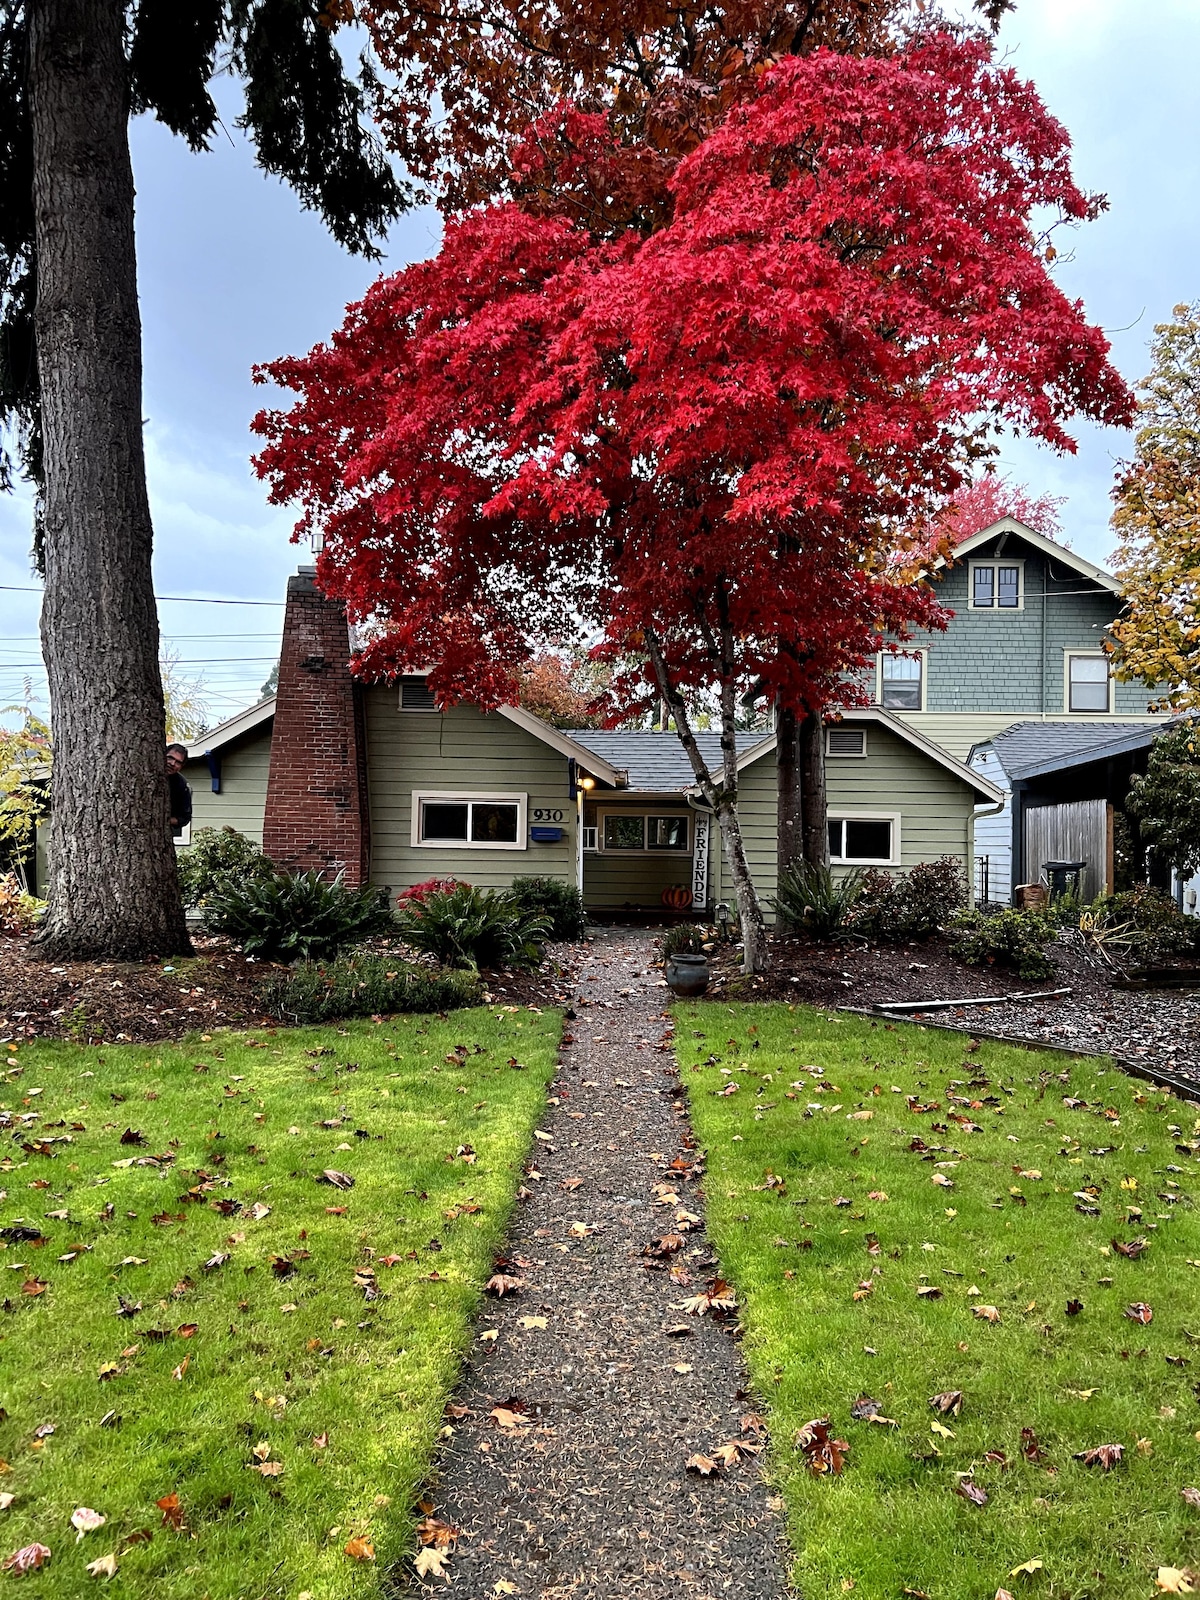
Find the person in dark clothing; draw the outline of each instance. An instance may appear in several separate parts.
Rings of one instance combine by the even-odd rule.
[[[192,795],[190,787],[182,776],[181,770],[187,758],[187,749],[179,743],[172,743],[166,747],[166,768],[168,780],[171,835],[176,838],[180,837],[185,826],[190,823],[192,815]]]

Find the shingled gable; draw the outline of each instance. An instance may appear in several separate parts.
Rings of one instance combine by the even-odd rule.
[[[1118,581],[1109,573],[1063,545],[1045,536],[1013,517],[1005,517],[965,539],[955,546],[952,559],[956,562],[969,557],[1002,535],[1011,535],[1020,539],[1042,554],[1071,569],[1115,595],[1120,596],[1122,592]],[[934,572],[949,565],[946,558],[940,557],[933,564]]]

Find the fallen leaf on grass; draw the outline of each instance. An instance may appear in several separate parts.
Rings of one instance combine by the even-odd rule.
[[[839,1476],[850,1447],[846,1441],[833,1438],[831,1434],[831,1418],[825,1417],[808,1421],[796,1434],[795,1443],[805,1457],[809,1470],[818,1475],[829,1473]]]
[[[1186,1503],[1194,1508],[1200,1508],[1200,1489],[1193,1487],[1186,1487],[1181,1490],[1181,1496]],[[0,1503],[6,1497],[0,1496]],[[0,1509],[4,1509],[4,1505],[0,1504]]]
[[[986,1491],[980,1486],[968,1478],[961,1478],[955,1488],[955,1493],[977,1507],[983,1507],[988,1503],[989,1497]]]
[[[85,1569],[88,1575],[99,1578],[111,1578],[115,1576],[118,1569],[118,1558],[116,1552],[112,1552],[88,1564]]]
[[[930,1397],[929,1405],[940,1414],[958,1416],[961,1412],[964,1397],[962,1390],[952,1390],[936,1394]]]
[[[324,1169],[317,1181],[343,1191],[351,1189],[355,1185],[355,1180],[352,1176],[335,1169]]]
[[[47,1282],[41,1280],[36,1277],[31,1277],[23,1281],[21,1291],[25,1296],[36,1297],[45,1293],[49,1286]]]
[[[1144,1302],[1135,1302],[1126,1307],[1122,1315],[1143,1325],[1148,1325],[1153,1319],[1153,1311],[1150,1305]]]
[[[852,1403],[850,1415],[853,1420],[868,1420],[880,1413],[882,1408],[880,1402],[867,1395],[861,1395]]]
[[[1021,1442],[1021,1453],[1024,1459],[1030,1462],[1039,1462],[1047,1458],[1042,1448],[1033,1429],[1027,1427],[1023,1427],[1020,1434]]]
[[[1001,1314],[996,1306],[986,1305],[972,1307],[973,1315],[992,1324],[998,1323],[1001,1319]]]
[[[75,1508],[70,1518],[71,1525],[77,1530],[76,1543],[80,1542],[86,1534],[104,1525],[107,1520],[105,1516],[88,1507],[79,1506]]]
[[[16,1574],[22,1574],[39,1569],[51,1558],[51,1550],[43,1544],[34,1542],[14,1552],[3,1563],[3,1569]]]
[[[190,1355],[184,1358],[172,1371],[172,1378],[177,1381],[181,1381],[187,1372],[191,1359]]]
[[[183,1527],[184,1514],[179,1497],[177,1493],[171,1493],[157,1500],[156,1504],[162,1513],[162,1526],[178,1530]]]
[[[940,1299],[943,1292],[940,1287],[929,1285],[921,1285],[917,1287],[916,1293],[919,1298],[932,1299]]]
[[[1079,1315],[1084,1310],[1084,1303],[1077,1299],[1071,1299],[1066,1302],[1065,1310],[1067,1316],[1071,1317]]]
[[[249,1464],[250,1468],[261,1474],[264,1478],[281,1476],[284,1470],[284,1463],[276,1461],[262,1461]]]
[[[1097,1446],[1074,1454],[1074,1459],[1081,1461],[1086,1467],[1099,1466],[1106,1472],[1110,1471],[1121,1461],[1123,1453],[1123,1445],[1114,1443]]]
[[[10,1492],[0,1493],[0,1511],[7,1510],[14,1502],[16,1498],[15,1494]],[[1189,1491],[1183,1491],[1185,1499],[1189,1492],[1194,1493],[1197,1491]]]
[[[416,1531],[421,1544],[444,1550],[452,1550],[456,1544],[460,1529],[428,1513],[417,1526]]]
[[[955,1434],[943,1425],[935,1420],[930,1423],[930,1431],[934,1433],[939,1437],[947,1439],[953,1439]]]
[[[374,1547],[370,1540],[365,1537],[359,1536],[349,1540],[344,1547],[344,1553],[354,1560],[364,1562],[373,1562],[375,1558]]]
[[[254,1220],[262,1220],[270,1214],[271,1210],[270,1206],[262,1202],[257,1202],[249,1208],[247,1215]]]
[[[1010,1570],[1009,1576],[1016,1576],[1024,1574],[1031,1575],[1037,1571],[1042,1570],[1044,1565],[1043,1561],[1038,1558],[1031,1558],[1030,1560]]]
[[[1189,1594],[1195,1591],[1196,1575],[1192,1569],[1162,1566],[1158,1568],[1155,1581],[1158,1589],[1162,1592],[1176,1594]]]
[[[1114,1238],[1110,1241],[1112,1249],[1119,1255],[1128,1259],[1136,1259],[1149,1247],[1149,1241],[1141,1236],[1127,1242],[1120,1241]]]

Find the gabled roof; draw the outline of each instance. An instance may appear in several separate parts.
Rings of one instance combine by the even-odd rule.
[[[186,746],[189,760],[202,759],[207,753],[221,748],[246,733],[252,731],[273,718],[276,706],[276,695],[271,695],[256,704],[236,714]]]
[[[1070,568],[1115,595],[1122,595],[1120,584],[1110,573],[1012,517],[1005,517],[956,544],[953,557],[955,561],[969,556],[1003,534],[1013,534],[1041,553]],[[939,558],[934,564],[935,570],[947,564],[945,558]]]
[[[1085,724],[1031,721],[1017,723],[994,737],[989,743],[1010,780],[1019,781],[1126,754],[1148,747],[1170,724],[1164,720],[1141,722],[1096,722]]]
[[[569,736],[586,750],[628,773],[627,791],[662,794],[687,792],[695,788],[696,780],[687,754],[675,733],[652,730],[615,731],[576,730]],[[740,768],[774,745],[774,736],[760,732],[738,733],[736,740]],[[709,769],[721,760],[719,733],[701,732],[695,737]]]
[[[625,732],[593,732],[589,730],[574,733],[571,737],[629,771],[629,790],[647,793],[695,793],[697,784],[685,751],[674,732],[643,731]],[[850,723],[875,722],[956,776],[963,784],[985,798],[999,803],[1004,792],[980,773],[972,770],[914,729],[879,707],[846,707],[839,712],[842,721]],[[776,750],[775,732],[750,732],[736,735],[739,772]],[[707,732],[697,734],[697,741],[709,767],[720,761],[720,735]]]
[[[520,707],[500,706],[497,713],[568,758],[577,760],[593,775],[616,788],[623,785],[624,775],[600,755],[584,748],[571,734],[562,732]],[[261,727],[274,717],[278,697],[272,695],[230,718],[187,746],[188,760],[203,759],[208,752],[215,752],[243,735]]]

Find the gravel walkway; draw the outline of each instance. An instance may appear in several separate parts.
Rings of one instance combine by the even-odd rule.
[[[766,1441],[734,1339],[735,1316],[689,1315],[680,1306],[714,1279],[716,1267],[700,1225],[699,1177],[682,1169],[693,1162],[673,1058],[667,1051],[663,1011],[668,992],[652,966],[649,934],[623,930],[600,935],[577,969],[575,1013],[526,1186],[532,1192],[516,1213],[502,1272],[524,1286],[486,1304],[472,1356],[447,1420],[453,1428],[440,1463],[435,1515],[462,1531],[445,1573],[460,1600],[499,1596],[713,1600],[774,1600],[787,1594],[786,1556],[756,1452]],[[686,1465],[695,1453],[711,1457],[728,1441],[741,1441],[735,1464],[703,1477]],[[649,1266],[642,1249],[664,1236],[683,1233],[680,1245]]]

